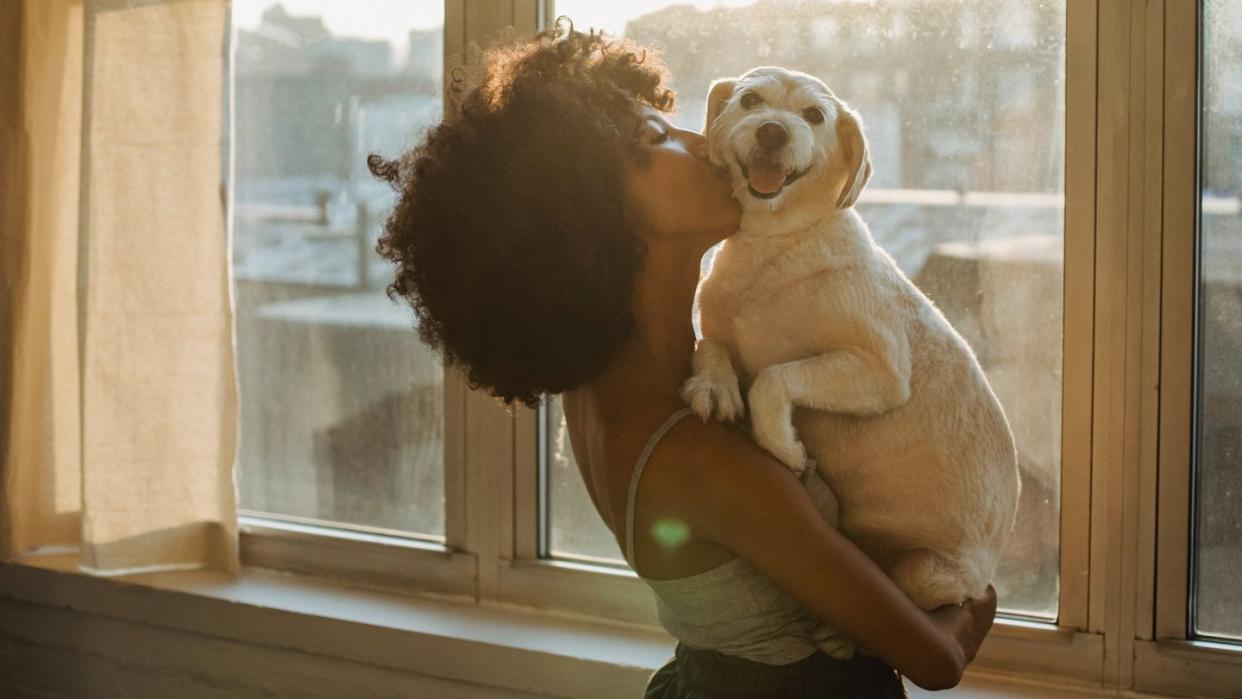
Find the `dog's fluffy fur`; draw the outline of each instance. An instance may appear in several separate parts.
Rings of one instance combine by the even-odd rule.
[[[1000,550],[1012,527],[1020,488],[1013,436],[1001,408],[969,346],[876,243],[853,205],[872,169],[860,119],[819,80],[804,73],[765,66],[712,85],[707,112],[708,149],[712,162],[731,171],[743,210],[740,230],[723,244],[697,294],[703,336],[694,353],[694,376],[683,386],[683,396],[703,419],[739,420],[748,404],[751,430],[758,443],[798,473],[813,462],[840,500],[840,529],[869,554],[920,607],[930,609],[983,594],[995,571]],[[787,133],[787,142],[776,148],[758,143],[758,127],[773,121]],[[772,193],[773,174],[756,190],[744,171],[784,168],[784,186]]]

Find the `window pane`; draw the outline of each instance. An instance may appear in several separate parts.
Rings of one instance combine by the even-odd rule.
[[[606,562],[624,565],[623,555],[611,533],[596,512],[584,485],[573,456],[560,402],[558,398],[546,402],[547,447],[545,467],[548,475],[548,491],[545,505],[548,509],[547,549],[553,557],[594,559],[598,562]]]
[[[1242,640],[1242,587],[1237,580],[1242,567],[1242,367],[1237,360],[1242,354],[1242,207],[1242,174],[1235,164],[1242,158],[1242,6],[1232,0],[1208,0],[1204,7],[1204,85],[1202,129],[1202,214],[1200,230],[1199,303],[1197,489],[1195,565],[1196,569],[1194,630],[1197,634]]]
[[[673,6],[662,2],[607,3],[589,0],[557,0],[555,13],[571,17],[579,28],[593,26],[661,47],[679,96],[678,125],[701,131],[708,83],[764,63],[797,68],[816,75],[863,115],[876,172],[858,206],[875,236],[972,345],[1005,408],[1017,438],[1024,486],[1017,521],[996,582],[1005,611],[1054,619],[1057,612],[1059,528],[1065,89],[1065,0],[891,0],[865,3],[832,1],[787,3],[698,0]],[[583,508],[559,502],[560,490],[552,492],[551,510]],[[552,517],[552,540],[557,541],[556,526],[572,526]]]
[[[373,252],[381,224],[393,203],[393,193],[367,173],[365,158],[372,151],[391,157],[441,115],[443,3],[395,3],[375,0],[234,0],[234,258],[241,410],[240,505],[247,510],[438,537],[444,532],[442,368],[412,331],[413,313],[384,296],[393,269]]]

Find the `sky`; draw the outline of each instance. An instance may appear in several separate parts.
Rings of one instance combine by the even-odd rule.
[[[692,5],[701,10],[719,7],[733,7],[753,4],[753,0],[561,0],[555,0],[554,16],[567,15],[574,20],[576,28],[583,29],[588,27],[599,28],[614,34],[622,34],[626,22],[631,18],[638,17],[671,5]]]
[[[289,13],[296,16],[317,15],[323,17],[328,29],[335,34],[354,37],[387,39],[397,47],[404,46],[408,30],[442,26],[444,3],[440,0],[233,0],[233,21],[237,27],[251,29],[258,26],[263,12],[272,5],[282,4]]]
[[[319,15],[333,34],[369,38],[384,38],[399,47],[404,44],[408,30],[443,25],[443,0],[232,0],[234,23],[241,28],[255,28],[259,23],[263,11],[274,4],[282,4],[289,13],[295,15]],[[555,0],[554,15],[566,14],[571,16],[579,28],[596,27],[617,34],[621,33],[627,20],[673,4],[692,5],[700,9],[751,4],[753,0]]]

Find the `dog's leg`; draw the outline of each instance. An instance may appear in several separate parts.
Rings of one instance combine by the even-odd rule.
[[[704,338],[697,343],[692,360],[694,375],[683,384],[680,397],[706,422],[714,414],[720,421],[733,422],[742,417],[745,409],[740,392],[738,378],[734,370],[727,350],[721,342]]]
[[[866,353],[849,350],[836,350],[811,358],[768,367],[759,372],[748,394],[752,431],[758,443],[799,474],[807,467],[807,455],[792,426],[792,411],[794,406],[858,415],[875,415],[904,404],[909,398],[909,356],[897,350],[904,344],[893,342],[884,353]]]
[[[752,435],[757,443],[799,475],[810,465],[805,447],[798,438],[792,424],[793,403],[789,400],[787,391],[765,370],[761,371],[748,392],[748,400]]]
[[[949,604],[959,604],[965,601],[970,593],[970,582],[963,567],[942,554],[925,549],[916,549],[901,554],[889,570],[890,577],[921,609],[930,610]]]

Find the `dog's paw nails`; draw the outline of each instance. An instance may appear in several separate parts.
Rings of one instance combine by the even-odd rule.
[[[718,419],[727,422],[736,423],[743,417],[745,408],[740,392],[735,382],[721,393],[717,401],[716,410]]]
[[[705,390],[694,394],[690,397],[689,404],[691,408],[705,424],[710,419],[712,412],[712,408],[710,396]]]
[[[736,421],[741,415],[744,408],[737,385],[736,378],[716,379],[709,376],[697,375],[685,381],[680,393],[683,399],[705,423],[714,416],[718,420],[730,422]]]
[[[709,393],[702,384],[702,380],[696,375],[685,381],[680,391],[680,395],[684,402],[706,423],[712,413],[712,407]]]

